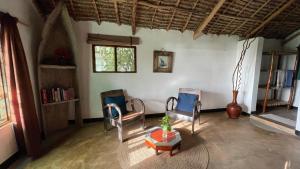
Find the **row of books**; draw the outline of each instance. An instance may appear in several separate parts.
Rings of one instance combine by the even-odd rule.
[[[49,103],[65,101],[74,99],[75,97],[75,95],[74,88],[44,88],[46,89],[41,89],[42,103],[45,104]]]

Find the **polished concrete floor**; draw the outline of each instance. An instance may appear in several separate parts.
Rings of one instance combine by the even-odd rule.
[[[264,113],[262,113],[262,108],[259,104],[256,108],[257,112],[259,115],[266,114],[272,114],[285,118],[295,121],[296,121],[297,117],[297,108],[287,109],[287,106],[272,107],[268,108],[266,112]]]
[[[208,151],[209,155],[209,159],[208,168],[211,169],[300,169],[300,138],[295,136],[287,135],[280,133],[266,131],[251,124],[248,116],[243,116],[237,120],[228,119],[224,112],[219,112],[217,113],[203,113],[201,116],[201,124],[196,124],[196,132],[197,136],[200,136]],[[105,153],[105,155],[100,157],[92,157],[92,160],[99,160],[103,169],[122,168],[122,166],[113,154],[115,147],[119,144],[116,140],[116,131],[112,131],[105,138],[105,145],[94,151],[101,151]],[[57,147],[48,155],[32,162],[27,160],[25,162],[17,164],[21,168],[44,168],[44,164],[47,167],[47,163],[51,163],[53,158],[59,156],[60,147]],[[79,131],[80,133],[78,137],[83,137],[90,138],[89,134],[93,131],[103,132],[102,123],[96,123],[94,124],[90,124]],[[84,151],[80,152],[69,153],[69,157],[74,156],[84,153]],[[159,118],[147,119],[148,122],[161,120]],[[72,169],[75,168],[87,168],[85,167],[73,165]],[[184,125],[184,127],[190,128],[191,126]],[[69,139],[75,139],[77,138],[71,137]],[[76,159],[79,161],[83,159]]]
[[[291,109],[287,109],[287,107],[285,106],[283,107],[277,107],[269,108],[267,112],[259,114],[260,117],[265,117],[263,118],[268,119],[276,123],[278,122],[278,124],[283,124],[290,127],[294,129],[296,125],[297,115],[297,108]]]

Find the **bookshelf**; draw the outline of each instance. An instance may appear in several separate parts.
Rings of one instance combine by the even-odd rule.
[[[45,106],[49,106],[58,104],[62,104],[66,103],[79,101],[79,99],[72,99],[70,100],[62,101],[58,102],[48,103],[44,103],[41,105]]]
[[[76,55],[69,28],[66,27],[64,15],[55,9],[47,18],[42,35],[42,41],[40,42],[37,60],[37,74],[40,109],[39,119],[42,127],[43,142],[47,145],[52,146],[48,143],[54,144],[82,126],[82,121],[80,109],[80,100],[78,88],[78,70],[76,64]],[[70,121],[75,121],[75,123],[70,123]]]

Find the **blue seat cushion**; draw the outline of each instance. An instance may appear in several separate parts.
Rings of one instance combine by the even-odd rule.
[[[176,110],[178,110],[184,112],[188,112],[192,113],[197,100],[198,100],[198,95],[186,93],[179,93],[177,107],[176,105]]]
[[[117,96],[113,97],[105,97],[104,101],[105,105],[108,104],[113,103],[119,106],[119,107],[121,111],[122,116],[123,114],[127,114],[128,113],[126,108],[126,104],[125,97],[123,96]],[[117,111],[113,106],[112,111],[112,116],[114,117],[118,117],[118,115],[119,115]],[[108,112],[108,109],[105,110]]]

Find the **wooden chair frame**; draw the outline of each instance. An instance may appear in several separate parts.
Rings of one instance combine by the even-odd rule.
[[[104,101],[105,98],[108,97],[124,96],[124,93],[122,89],[117,89],[119,90],[114,90],[103,92],[100,94],[101,98],[101,103],[103,108],[104,122],[104,131],[106,132],[110,130],[109,126],[108,128],[108,123],[113,127],[117,127],[118,129],[118,137],[121,142],[123,142],[124,138],[123,137],[123,126],[139,120],[141,122],[141,126],[144,130],[145,126],[145,106],[142,100],[140,99],[134,98],[126,101],[126,104],[130,104],[131,110],[128,111],[131,112],[125,115],[122,115],[121,110],[118,105],[112,103],[110,104],[105,104]],[[112,108],[116,109],[118,113],[118,117],[114,118],[112,115]],[[139,103],[141,107],[141,110],[139,111],[136,110],[135,102]],[[105,110],[107,109],[108,111]]]
[[[190,91],[187,93],[198,94],[198,100],[195,101],[194,106],[194,107],[191,118],[190,116],[189,118],[187,114],[191,112],[180,112],[177,110],[176,109],[175,104],[175,100],[177,105],[178,99],[179,98],[173,97],[169,97],[166,102],[166,114],[169,115],[170,115],[170,111],[173,114],[180,114],[180,116],[172,117],[171,118],[179,119],[180,120],[191,121],[192,123],[192,134],[194,134],[194,124],[196,119],[198,118],[199,120],[199,125],[200,123],[200,113],[202,104],[201,103],[201,91],[198,89],[184,88],[180,88],[179,91],[179,93],[185,93],[185,91]],[[169,105],[171,102],[171,109],[169,109]],[[200,91],[198,92],[194,92],[192,91]]]

